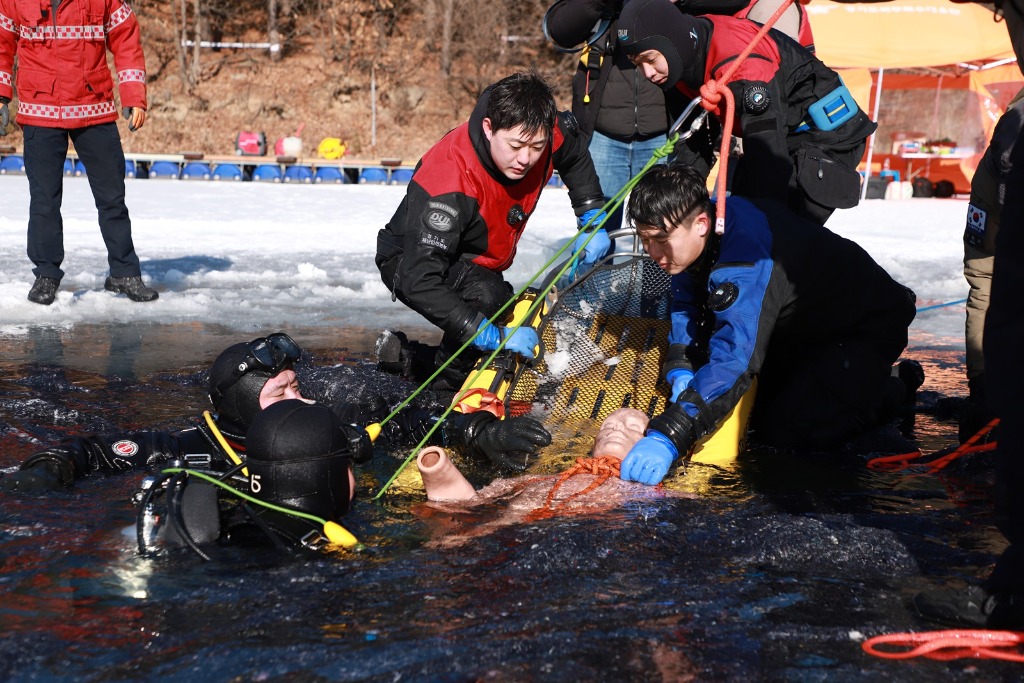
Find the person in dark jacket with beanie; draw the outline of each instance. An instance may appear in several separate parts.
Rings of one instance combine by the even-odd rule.
[[[806,49],[781,32],[772,30],[758,43],[727,85],[735,97],[734,128],[724,134],[734,134],[742,140],[742,153],[731,179],[731,192],[747,197],[776,199],[812,221],[823,225],[836,208],[851,208],[860,201],[860,177],[856,170],[867,138],[877,127],[857,105],[836,72],[826,66]],[[679,12],[671,0],[634,0],[626,5],[619,20],[618,39],[626,53],[651,81],[666,89],[676,89],[692,100],[700,95],[700,87],[712,79],[720,79],[761,28],[753,21],[727,16],[692,16]],[[708,135],[695,135],[678,155],[679,162],[696,165],[706,177],[715,161],[714,129]]]
[[[590,137],[589,148],[607,202],[650,161],[655,151],[664,145],[668,128],[685,107],[687,101],[677,89],[663,90],[649,81],[628,58],[617,39],[618,19],[626,0],[555,0],[544,17],[544,33],[559,50],[570,51],[582,44],[572,83],[572,109],[582,132]],[[757,17],[762,20],[777,8],[778,0],[678,0],[675,4],[680,11],[692,15],[716,14]],[[813,41],[805,10],[795,1],[775,26],[783,31],[781,24],[791,28],[787,33],[813,52]],[[623,203],[605,222],[606,229],[613,232],[622,226]]]

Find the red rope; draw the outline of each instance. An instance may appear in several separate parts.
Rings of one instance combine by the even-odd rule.
[[[601,456],[599,457],[577,458],[574,466],[562,474],[554,483],[543,506],[534,512],[535,518],[543,518],[564,507],[569,501],[593,491],[613,476],[620,477],[621,458]],[[557,505],[551,507],[557,492],[568,479],[579,474],[594,474],[596,478],[591,484],[559,501]]]
[[[975,445],[999,424],[998,418],[991,421],[963,444],[952,452],[928,462],[928,474],[935,474],[957,459],[965,455],[993,450],[998,446],[996,441]],[[880,457],[869,460],[866,467],[879,471],[897,471],[910,468],[912,465],[911,461],[925,456],[920,450],[915,452]]]
[[[930,632],[888,634],[876,636],[865,641],[861,646],[866,653],[886,659],[905,659],[920,657],[944,661],[962,658],[998,659],[1007,661],[1024,663],[1024,653],[1014,648],[1024,643],[1024,632],[981,630],[947,630]],[[893,646],[907,648],[902,650],[878,649],[880,645]]]
[[[749,44],[737,57],[720,79],[711,79],[701,86],[700,91],[702,107],[709,112],[722,117],[719,105],[723,97],[726,101],[721,144],[719,154],[719,169],[716,181],[716,217],[715,230],[717,234],[724,234],[727,187],[727,173],[729,153],[735,110],[734,97],[727,85],[739,67],[752,52],[794,0],[785,0],[762,27]]]

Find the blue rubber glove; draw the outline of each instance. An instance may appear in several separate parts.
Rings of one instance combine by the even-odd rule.
[[[501,327],[490,325],[488,321],[484,319],[478,328],[479,333],[473,341],[473,345],[484,351],[493,351],[498,347],[502,339],[508,338],[504,348],[517,353],[531,360],[535,358],[534,348],[539,345],[539,339],[535,329],[528,327]]]
[[[570,248],[572,253],[579,256],[579,263],[589,265],[604,257],[610,252],[612,244],[607,232],[602,228],[593,231],[593,235],[591,239],[591,232],[580,232],[575,238]]]
[[[620,478],[626,481],[634,481],[648,485],[656,485],[663,480],[672,464],[678,456],[678,449],[665,435],[653,430],[649,430],[646,436],[637,442],[622,461],[620,468]]]
[[[694,371],[684,368],[672,368],[666,375],[666,381],[670,384],[672,393],[670,399],[672,403],[677,402],[679,395],[688,387],[690,382],[694,376]]]
[[[595,208],[587,211],[577,218],[577,226],[581,228],[589,224],[589,227],[593,229],[599,227],[607,219],[607,215],[601,208]]]

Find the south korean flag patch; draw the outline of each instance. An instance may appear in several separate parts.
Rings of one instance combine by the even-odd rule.
[[[972,204],[968,204],[967,221],[964,236],[964,242],[970,246],[980,248],[983,246],[987,221],[987,212],[984,210]]]

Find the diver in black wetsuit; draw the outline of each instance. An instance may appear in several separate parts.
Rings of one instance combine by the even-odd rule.
[[[164,547],[185,546],[209,561],[215,546],[272,546],[285,551],[356,545],[356,539],[337,523],[348,511],[356,489],[352,464],[367,462],[372,456],[372,446],[364,429],[345,423],[326,406],[295,399],[284,399],[257,413],[247,433],[247,461],[224,473],[186,467],[175,461],[157,477],[147,477],[137,498],[138,508],[136,531],[140,552],[145,553]]]

